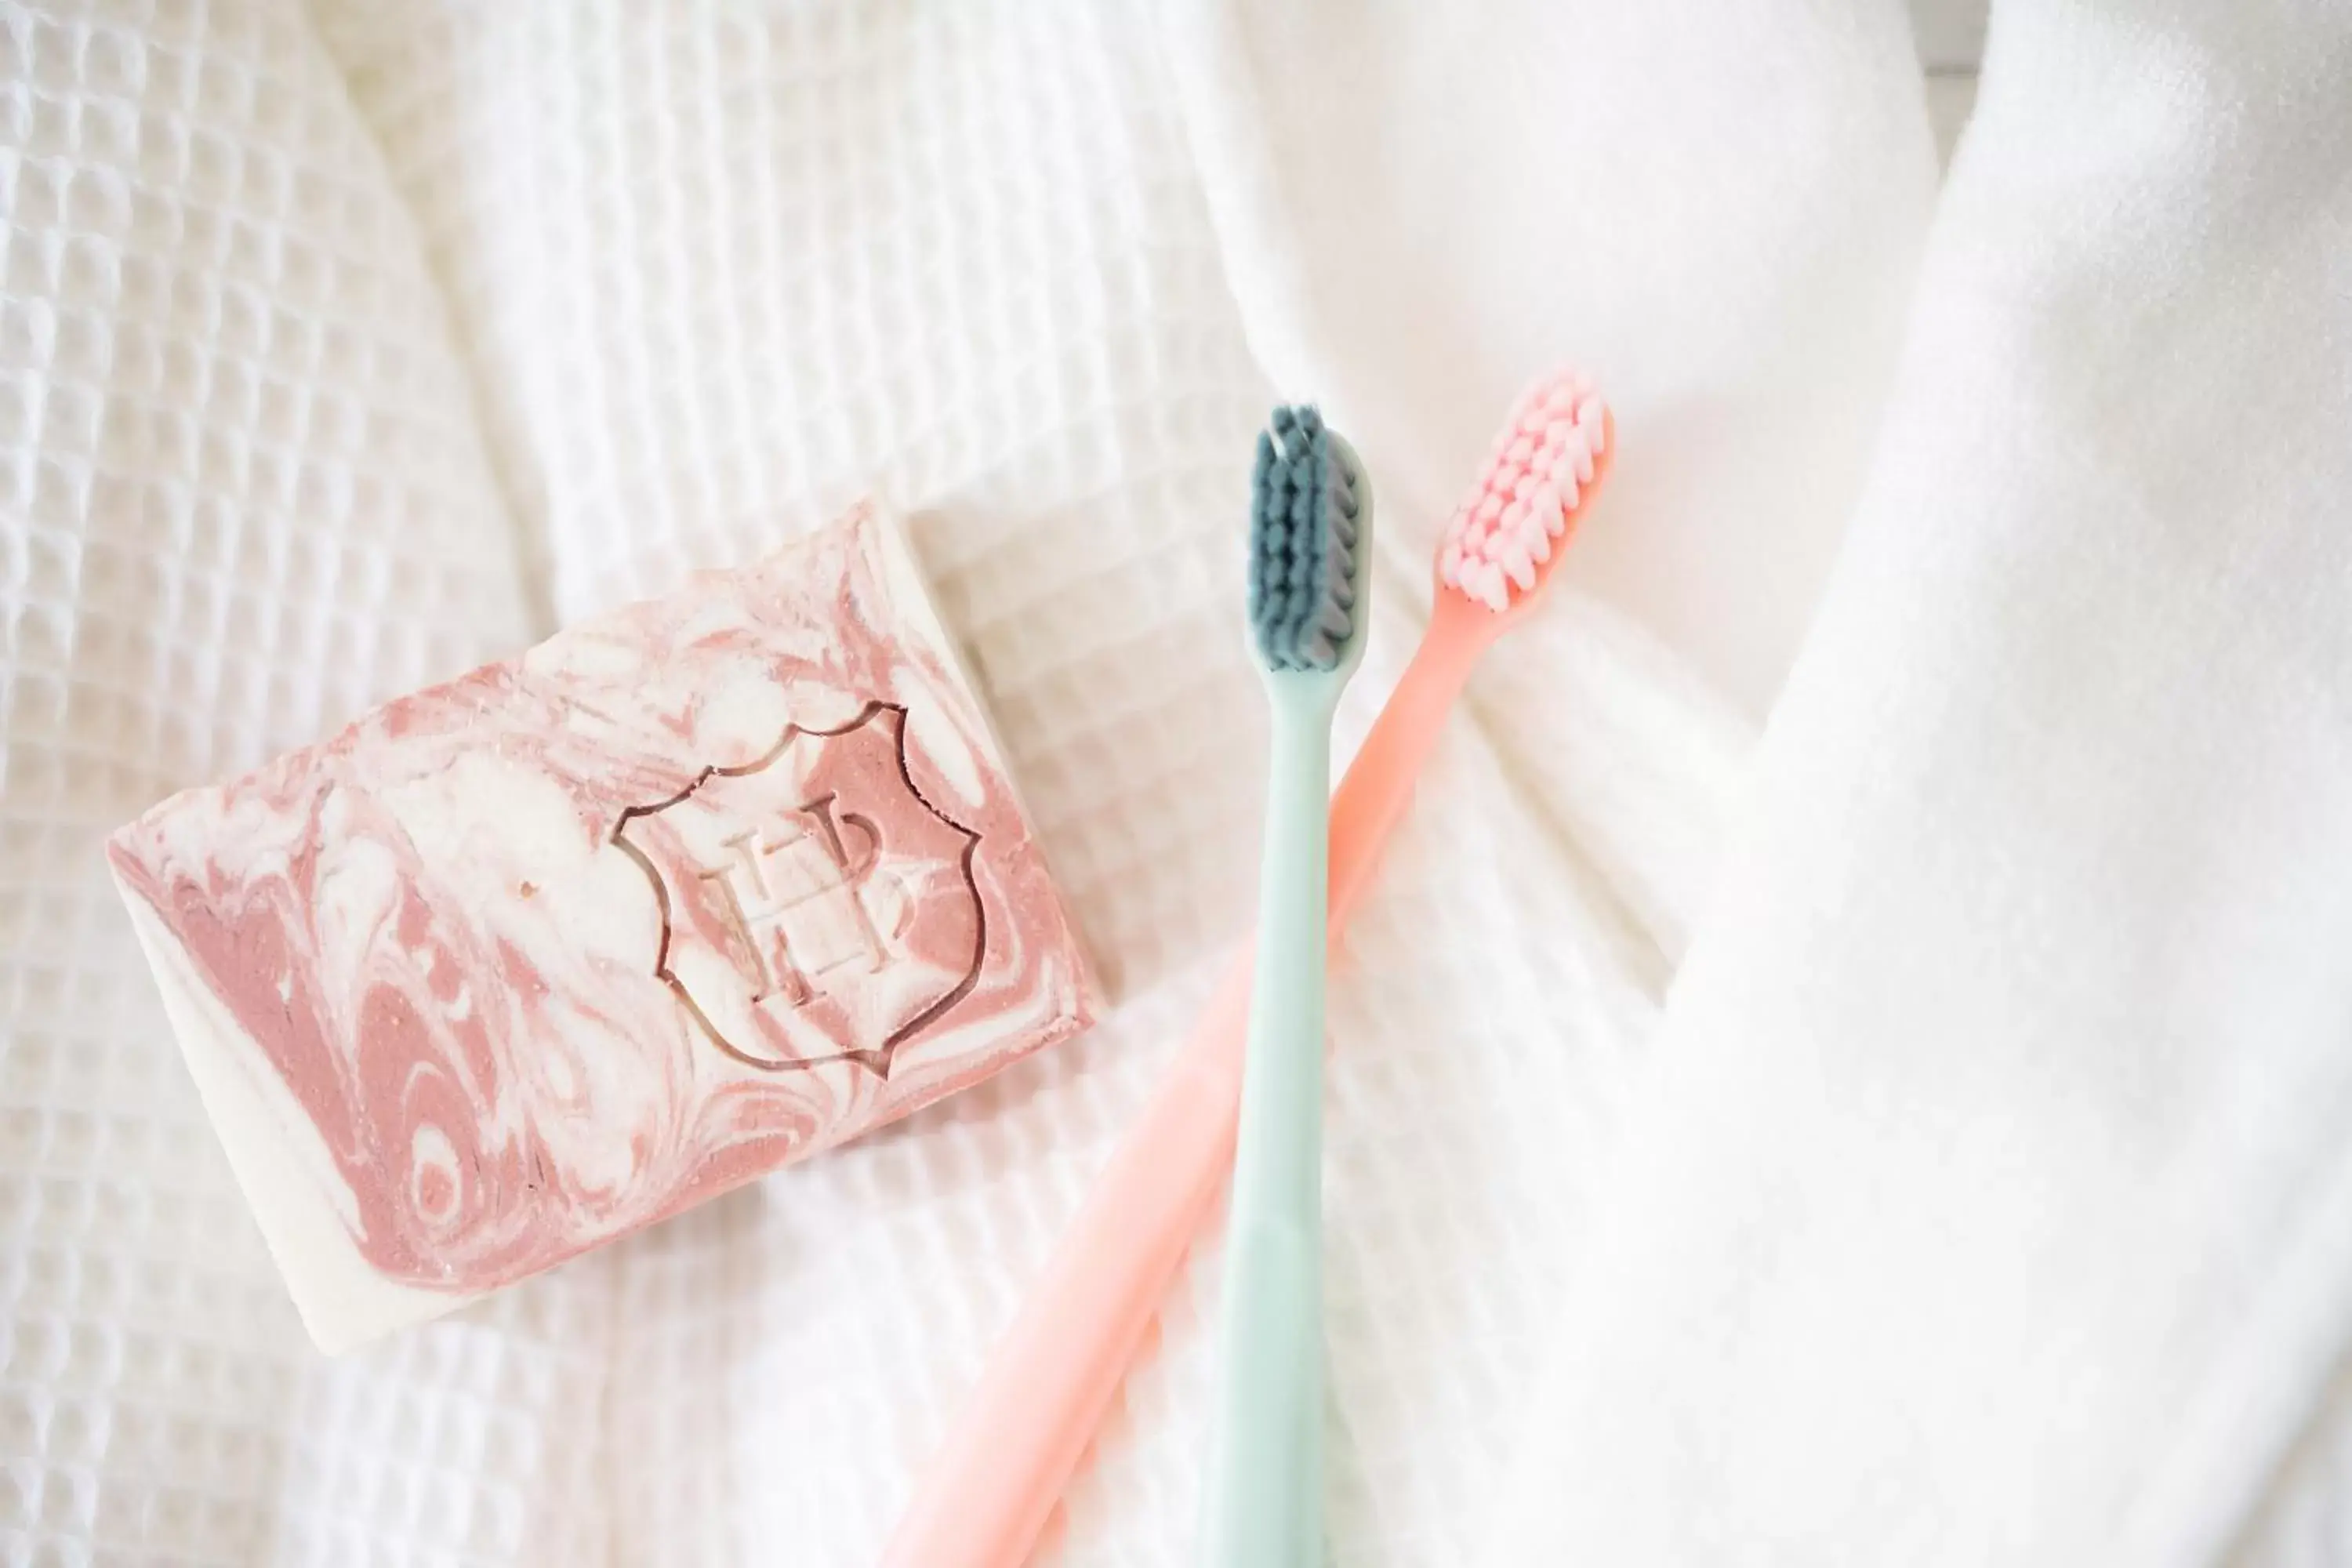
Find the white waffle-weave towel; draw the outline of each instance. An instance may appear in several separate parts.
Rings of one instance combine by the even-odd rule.
[[[1444,131],[1414,17],[1256,88],[1271,111],[1391,59],[1398,122],[1445,135],[1356,247],[1304,210],[1279,243],[1338,325],[1289,318],[1308,344],[1418,318],[1455,376],[1384,407],[1394,365],[1274,362],[1284,302],[1260,286],[1268,226],[1223,135],[1250,113],[1232,26],[1126,4],[815,5],[121,3],[0,7],[0,414],[6,773],[0,806],[0,1534],[9,1563],[867,1563],[916,1468],[1245,920],[1263,723],[1236,629],[1234,540],[1252,431],[1300,374],[1364,442],[1388,495],[1386,613],[1349,725],[1391,679],[1425,592],[1428,537],[1519,381],[1570,357],[1612,379],[1626,444],[1622,512],[1668,541],[1750,526],[1758,496],[1830,531],[1854,487],[1932,178],[1896,17],[1830,14],[1797,30],[1759,4],[1705,51],[1675,47],[1715,1],[1540,24],[1591,79],[1565,95],[1531,78],[1483,130]],[[245,768],[387,696],[812,525],[869,486],[913,514],[916,536],[1118,1005],[1095,1035],[885,1135],[783,1174],[451,1321],[331,1364],[309,1355],[202,1120],[96,860],[98,835],[174,785]],[[1459,1563],[1486,1507],[1539,1315],[1555,1299],[1622,1072],[1654,1021],[1746,731],[1620,612],[1569,595],[1485,675],[1356,933],[1355,979],[1338,1001],[1331,1178],[1337,1550],[1348,1563]],[[1203,1259],[1070,1504],[1058,1562],[1174,1564],[1187,1557],[1214,1259]],[[1595,148],[1654,136],[1684,184],[1742,201],[1673,279],[1654,273],[1689,215],[1620,174],[1554,224],[1549,198],[1513,209],[1477,269],[1412,277],[1414,205],[1444,199],[1450,165],[1517,117]],[[1752,47],[1786,65],[1776,96],[1886,131],[1859,142],[1723,141],[1657,104],[1731,90]],[[1862,278],[1876,307],[1812,363],[1777,306],[1824,312]],[[1494,169],[1537,190],[1589,178],[1523,150]],[[1644,61],[1644,83],[1605,90],[1610,58]],[[1368,162],[1285,177],[1365,182]],[[1380,258],[1408,312],[1369,292]],[[1884,195],[1807,208],[1811,187]]]
[[[1562,358],[1597,371],[1618,404],[1627,458],[1580,566],[1586,584],[1486,670],[1357,936],[1333,1085],[1334,1553],[1344,1563],[1462,1563],[1501,1494],[1494,1477],[1559,1301],[1580,1302],[1602,1179],[1710,865],[1747,731],[1778,685],[1859,487],[1935,190],[1917,81],[1894,5],[1696,0],[1447,11],[1029,3],[922,6],[98,0],[0,7],[0,1544],[9,1563],[869,1563],[911,1476],[1243,921],[1259,731],[1232,622],[1230,531],[1245,437],[1276,394],[1317,393],[1369,451],[1385,498],[1389,609],[1350,722],[1392,677],[1424,573],[1415,552],[1518,381]],[[756,551],[877,484],[917,515],[917,534],[1119,1005],[1097,1035],[887,1134],[770,1181],[451,1321],[331,1365],[308,1355],[187,1088],[93,856],[99,833],[173,786],[250,765],[383,696],[520,646],[554,623]],[[1048,1557],[1089,1565],[1186,1561],[1213,1258],[1189,1277]]]

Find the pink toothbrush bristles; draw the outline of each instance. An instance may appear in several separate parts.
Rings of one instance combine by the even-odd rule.
[[[1609,443],[1607,409],[1585,376],[1565,373],[1539,384],[1523,396],[1496,444],[1483,481],[1448,521],[1440,547],[1438,567],[1440,581],[1498,613],[1508,608],[1514,597],[1533,588],[1567,532]]]

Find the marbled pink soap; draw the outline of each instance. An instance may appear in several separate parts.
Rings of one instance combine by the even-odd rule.
[[[787,552],[564,632],[525,655],[383,706],[333,738],[234,783],[174,795],[113,836],[109,856],[205,1102],[313,1336],[331,1350],[439,1312],[961,1088],[1089,1022],[1086,966],[984,719],[892,523],[864,508]]]

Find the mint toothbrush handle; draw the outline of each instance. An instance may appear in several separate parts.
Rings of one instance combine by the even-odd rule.
[[[1227,1268],[1246,1279],[1247,1324],[1235,1322],[1223,1349],[1223,1431],[1212,1488],[1212,1521],[1204,1538],[1200,1568],[1319,1568],[1322,1562],[1322,1489],[1323,1351],[1319,1328],[1319,1238],[1269,1221],[1236,1224],[1227,1250]]]
[[[1320,1568],[1322,1543],[1321,1137],[1329,760],[1328,710],[1311,689],[1276,692],[1256,952],[1226,1256],[1223,1384],[1201,1568]]]

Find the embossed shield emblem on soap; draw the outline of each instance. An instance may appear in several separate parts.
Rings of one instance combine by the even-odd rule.
[[[662,921],[651,968],[673,991],[696,1032],[719,1050],[751,1067],[777,1071],[849,1060],[887,1077],[894,1051],[952,1008],[976,984],[986,945],[985,921],[972,867],[979,838],[926,800],[907,769],[905,710],[874,702],[849,724],[828,731],[789,727],[768,753],[743,765],[710,768],[674,797],[625,810],[612,837],[651,879]]]

